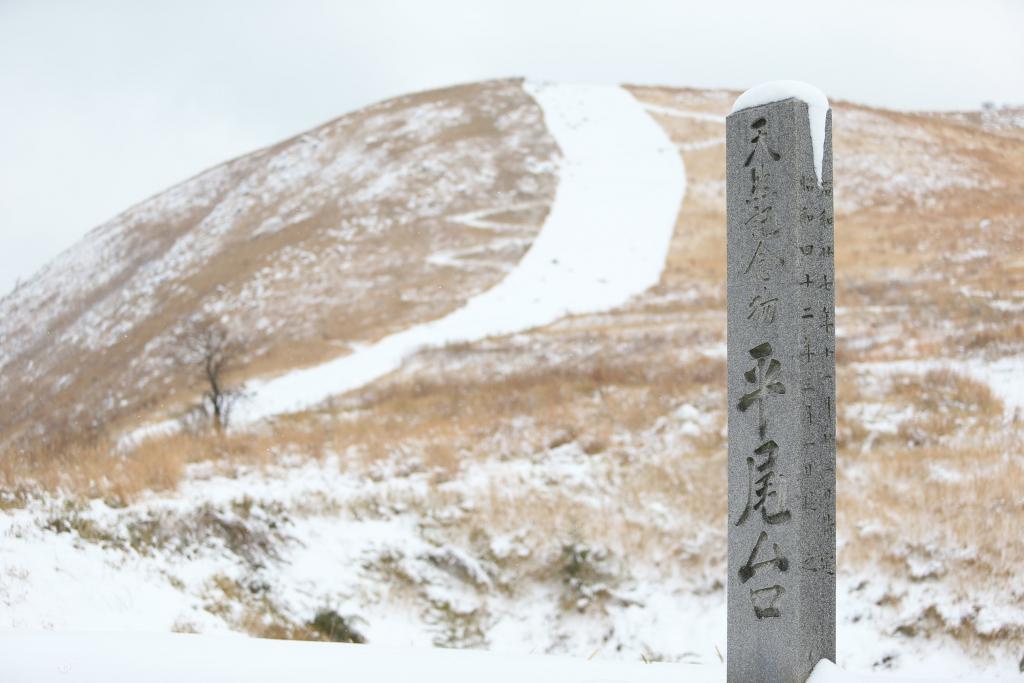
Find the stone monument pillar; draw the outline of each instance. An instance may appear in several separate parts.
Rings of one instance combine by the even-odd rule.
[[[728,682],[803,683],[820,658],[835,660],[835,367],[834,230],[832,195],[831,117],[826,99],[785,97],[785,87],[772,95],[742,99],[727,121],[728,323]],[[813,115],[818,114],[817,139],[812,143]]]

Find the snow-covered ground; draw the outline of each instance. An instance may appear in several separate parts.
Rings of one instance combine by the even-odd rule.
[[[21,683],[71,680],[87,683],[107,683],[111,681],[146,681],[157,683],[244,681],[248,683],[311,680],[341,680],[357,683],[403,683],[441,681],[448,683],[649,683],[722,683],[725,679],[724,666],[588,660],[535,655],[513,656],[476,651],[437,649],[400,649],[336,643],[260,640],[232,637],[205,637],[181,634],[0,632],[0,658],[6,683]],[[919,679],[849,673],[824,660],[815,669],[808,683],[861,683],[869,681],[940,681],[936,678]]]
[[[469,300],[465,306],[442,318],[399,332],[333,361],[251,385],[253,396],[240,411],[246,421],[315,404],[331,395],[359,387],[399,367],[404,358],[422,348],[507,334],[550,323],[568,314],[594,312],[618,306],[659,281],[685,189],[685,173],[680,155],[664,132],[626,90],[617,87],[527,83],[526,87],[543,109],[546,123],[563,154],[556,197],[541,232],[518,265],[495,287]]]
[[[65,680],[93,683],[116,681],[182,682],[265,681],[345,681],[351,683],[524,683],[718,683],[724,679],[721,667],[637,662],[593,661],[560,657],[502,655],[476,651],[435,649],[400,649],[336,643],[320,643],[158,634],[88,634],[0,633],[0,655],[4,683],[22,683]]]
[[[695,594],[692,577],[673,575],[668,581],[654,568],[637,566],[635,573],[619,582],[611,562],[599,561],[593,582],[567,592],[560,536],[541,548],[529,539],[530,521],[509,532],[487,529],[484,541],[463,538],[460,529],[473,526],[475,511],[486,506],[496,486],[540,501],[552,494],[552,481],[573,494],[581,511],[596,515],[603,505],[613,464],[569,445],[536,457],[466,464],[457,478],[441,483],[415,462],[383,462],[369,476],[345,473],[341,457],[298,463],[287,458],[264,472],[243,468],[224,475],[213,472],[208,464],[190,466],[186,480],[175,493],[152,494],[126,507],[113,507],[98,499],[81,504],[40,499],[0,515],[0,628],[66,630],[191,631],[217,636],[237,632],[240,617],[250,606],[272,612],[289,622],[302,624],[326,606],[351,619],[370,643],[393,647],[420,647],[434,643],[482,646],[504,653],[593,653],[618,659],[628,652],[698,663],[714,663],[725,639],[725,613],[721,593]],[[603,548],[587,548],[597,558]]]
[[[225,637],[240,630],[250,615],[301,625],[326,607],[345,617],[375,648],[423,648],[432,644],[484,647],[508,657],[537,653],[592,655],[594,659],[661,660],[704,666],[674,668],[675,681],[723,680],[719,656],[725,652],[725,592],[709,577],[672,571],[672,553],[655,563],[635,558],[620,572],[611,562],[569,592],[564,557],[558,556],[559,538],[542,548],[522,531],[491,530],[484,539],[463,536],[479,514],[484,520],[496,487],[540,502],[552,492],[552,482],[570,493],[581,514],[596,515],[607,509],[607,482],[616,478],[613,462],[569,444],[542,455],[465,464],[457,476],[441,483],[413,463],[386,463],[369,476],[347,473],[338,458],[280,463],[264,471],[243,468],[219,475],[209,463],[190,466],[187,479],[175,493],[152,494],[126,507],[112,507],[97,499],[84,504],[40,499],[0,515],[0,628],[20,631],[0,635],[0,659],[4,674],[66,664],[83,680],[102,671],[83,652],[102,652],[115,641],[139,643],[139,647],[175,646],[163,657],[196,668],[211,651],[222,651],[226,660],[255,646]],[[861,671],[891,667],[904,674],[928,677],[1015,674],[1015,661],[978,662],[942,640],[909,639],[893,633],[899,620],[878,607],[890,586],[876,576],[843,574],[839,582],[839,659],[842,666]],[[536,680],[623,681],[663,680],[660,667],[561,668],[554,659],[553,670],[571,677]],[[385,650],[268,645],[262,657],[276,653],[288,659],[308,652],[324,665],[350,657],[356,672]],[[40,629],[59,633],[109,631],[138,634],[180,631],[200,633],[209,640],[169,640],[139,635],[42,638],[31,635]],[[107,673],[130,672],[148,659],[109,659]],[[407,680],[391,661],[376,665],[389,676],[366,678],[375,681]],[[471,654],[445,680],[456,681],[472,662],[505,662]],[[922,586],[905,584],[905,609],[912,612]],[[428,655],[423,664],[428,670],[449,661]],[[50,650],[51,658],[29,658],[32,648]],[[670,533],[675,522],[668,517],[660,523]],[[527,657],[521,671],[533,671]]]
[[[261,640],[233,637],[207,637],[176,634],[0,632],[0,658],[6,683],[20,683],[73,680],[85,683],[107,683],[111,681],[146,681],[157,683],[244,681],[248,683],[311,680],[341,680],[357,683],[402,683],[442,681],[449,683],[691,683],[722,683],[726,679],[724,664],[701,665],[589,660],[535,655],[515,656],[465,650],[435,649],[402,649],[337,643]],[[938,678],[914,678],[848,673],[826,660],[819,663],[807,683],[921,682],[945,680]]]

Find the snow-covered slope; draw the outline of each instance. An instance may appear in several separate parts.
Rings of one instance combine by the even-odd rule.
[[[241,377],[271,374],[346,354],[356,345],[441,316],[500,281],[531,244],[556,190],[558,149],[545,127],[541,110],[517,80],[474,84],[396,98],[352,113],[279,144],[216,167],[134,207],[95,230],[0,302],[0,442],[20,436],[52,438],[119,430],[119,426],[181,407],[195,396],[201,380],[176,360],[180,332],[195,318],[216,318],[246,341],[246,355],[238,365]]]
[[[311,405],[331,395],[348,391],[397,368],[411,353],[424,347],[472,341],[546,325],[568,314],[597,312],[617,306],[659,282],[685,187],[685,174],[680,156],[662,130],[627,91],[613,87],[542,84],[527,84],[527,90],[544,110],[545,122],[562,153],[557,193],[541,231],[520,261],[498,285],[470,299],[465,306],[440,319],[413,326],[342,358],[252,385],[253,397],[242,409],[248,420]]]

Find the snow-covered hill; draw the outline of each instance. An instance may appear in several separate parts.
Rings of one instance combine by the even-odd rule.
[[[209,171],[134,208],[98,230],[0,303],[0,442],[23,446],[0,455],[0,627],[235,632],[287,638],[360,638],[388,647],[444,645],[610,658],[717,663],[724,639],[724,119],[734,93],[652,87],[544,87],[510,80],[468,85],[388,101]],[[837,228],[840,663],[855,669],[1017,673],[1024,642],[1024,599],[1016,580],[1024,549],[1019,529],[1024,460],[1021,377],[1024,298],[1024,140],[1007,121],[971,115],[901,114],[834,102]],[[194,318],[214,316],[247,335],[247,353],[233,375],[256,390],[247,425],[224,434],[170,434],[120,450],[103,438],[175,417],[202,387],[175,358],[176,333]],[[279,410],[323,400],[292,415]]]
[[[136,206],[97,229],[0,302],[0,433],[7,442],[17,436],[84,435],[179,408],[198,388],[174,358],[177,336],[191,318],[217,316],[232,330],[244,331],[248,343],[245,375],[272,373],[344,354],[358,344],[443,315],[500,280],[528,248],[550,206],[555,189],[558,151],[543,122],[542,112],[518,81],[497,81],[399,98],[344,116],[317,129],[210,170]],[[495,218],[482,230],[479,219]]]

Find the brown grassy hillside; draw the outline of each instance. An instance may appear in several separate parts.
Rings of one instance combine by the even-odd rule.
[[[176,339],[191,319],[220,317],[229,329],[243,333],[248,343],[240,374],[251,376],[322,360],[411,324],[438,317],[499,280],[526,250],[545,216],[554,191],[556,147],[544,128],[541,111],[515,80],[469,85],[398,98],[354,112],[299,136],[212,169],[134,207],[95,230],[0,302],[0,440],[91,436],[174,410],[198,388],[189,370],[174,362]],[[487,221],[486,230],[470,219]]]

